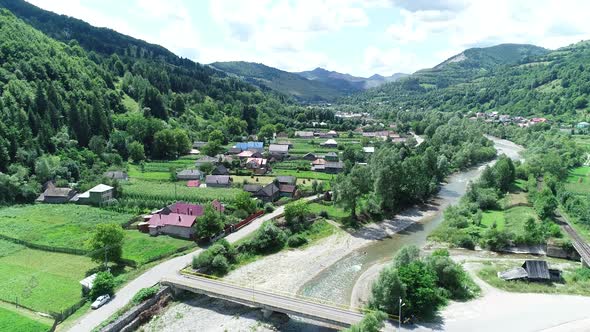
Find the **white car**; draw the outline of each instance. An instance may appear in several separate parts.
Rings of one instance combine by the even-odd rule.
[[[92,304],[91,307],[93,309],[97,309],[108,302],[110,300],[110,296],[107,294],[99,296]]]

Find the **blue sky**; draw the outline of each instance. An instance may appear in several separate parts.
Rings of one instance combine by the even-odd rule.
[[[108,27],[129,35],[164,46],[177,54],[202,63],[236,60],[259,62],[288,71],[310,70],[319,67],[360,76],[369,76],[375,73],[390,75],[397,72],[410,73],[422,68],[431,67],[467,48],[489,46],[501,43],[529,43],[553,49],[590,38],[590,26],[586,17],[590,10],[590,1],[582,0],[553,1],[549,0],[449,0],[445,1],[425,0],[172,0],[27,0],[39,7],[85,20],[93,25]]]

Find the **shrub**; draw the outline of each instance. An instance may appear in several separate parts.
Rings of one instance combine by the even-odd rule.
[[[153,297],[159,290],[159,286],[151,286],[153,287],[143,288],[137,292],[132,299],[132,304],[137,304],[141,303],[146,300]]]
[[[272,203],[267,203],[264,205],[264,209],[266,213],[270,213],[274,211],[274,205],[273,207]]]
[[[452,236],[451,239],[451,243],[455,246],[456,246],[472,250],[475,248],[475,242],[472,236],[469,235],[464,232],[458,232]]]
[[[218,254],[220,255],[216,255],[212,261],[211,265],[211,269],[213,273],[219,275],[223,275],[229,272],[230,266],[228,261],[224,255]]]
[[[328,212],[324,210],[322,210],[321,212],[320,210],[319,216],[323,218],[328,218],[329,216]]]
[[[248,246],[258,253],[264,253],[273,252],[278,250],[282,248],[285,244],[287,240],[287,236],[285,232],[279,228],[273,223],[267,220],[260,228],[256,233],[253,239],[250,241]]]
[[[309,242],[308,241],[303,235],[299,234],[296,234],[289,237],[287,242],[289,247],[290,247],[294,248],[299,247]]]
[[[93,301],[98,297],[105,294],[112,295],[114,292],[115,285],[115,281],[113,276],[110,272],[104,271],[98,273],[93,283],[92,289],[90,291],[90,297]]]

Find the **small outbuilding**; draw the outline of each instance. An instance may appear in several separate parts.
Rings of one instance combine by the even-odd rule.
[[[231,186],[230,176],[226,175],[207,175],[206,178],[206,184],[208,188],[226,188]]]
[[[109,171],[104,174],[104,176],[107,178],[116,180],[121,181],[127,181],[129,178],[127,173],[123,171]]]
[[[201,180],[203,179],[205,174],[199,170],[191,170],[187,169],[176,173],[176,178],[179,180]]]
[[[329,139],[323,143],[319,144],[323,147],[330,148],[337,148],[338,144],[336,140],[332,139]]]
[[[498,277],[506,281],[515,280],[525,280],[537,282],[561,281],[561,271],[556,269],[550,269],[546,261],[540,260],[526,260],[521,267],[514,268],[503,272],[498,272]]]

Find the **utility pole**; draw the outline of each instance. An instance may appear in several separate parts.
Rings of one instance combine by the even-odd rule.
[[[401,324],[402,318],[401,309],[403,305],[405,305],[402,301],[401,295],[399,298],[399,307],[398,324],[398,332],[401,332]]]

